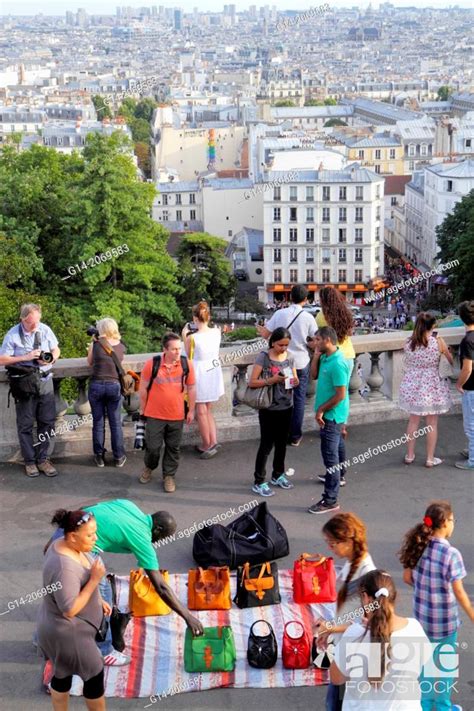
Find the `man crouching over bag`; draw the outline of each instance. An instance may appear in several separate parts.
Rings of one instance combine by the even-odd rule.
[[[7,332],[0,350],[0,365],[6,366],[10,391],[15,402],[18,437],[25,466],[25,474],[30,477],[38,477],[40,472],[49,477],[57,476],[57,472],[47,457],[49,440],[53,433],[56,415],[53,384],[52,366],[59,357],[60,351],[56,337],[51,329],[45,324],[41,323],[41,307],[36,304],[23,304],[20,311],[20,322]],[[39,444],[33,445],[33,427],[36,420]]]

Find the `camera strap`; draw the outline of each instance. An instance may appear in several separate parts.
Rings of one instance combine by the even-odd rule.
[[[33,350],[41,349],[41,335],[39,330],[34,333],[34,339]],[[26,348],[28,347],[26,341],[21,322],[18,327],[20,339],[23,347]]]

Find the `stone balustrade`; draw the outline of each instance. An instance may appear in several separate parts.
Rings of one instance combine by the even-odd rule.
[[[403,363],[403,343],[409,334],[403,330],[388,333],[353,336],[353,341],[356,353],[356,361],[349,386],[351,405],[350,424],[406,419],[406,415],[398,407],[398,395]],[[91,371],[85,358],[59,359],[54,368],[54,383],[57,415],[56,428],[57,436],[51,439],[50,452],[58,456],[92,453],[90,406],[87,397],[87,384]],[[216,405],[214,410],[221,442],[257,438],[259,433],[257,413],[241,402],[247,381],[247,372],[262,344],[262,338],[244,343],[225,344],[220,353],[226,393]],[[13,400],[8,408],[8,384],[4,368],[0,368],[0,461],[20,461],[15,419],[15,408]],[[138,395],[124,401],[124,431],[127,450],[133,447],[134,429],[131,416],[138,410]],[[78,383],[78,397],[72,405],[75,414],[66,414],[69,408],[60,393],[60,382],[65,378],[75,378]],[[464,328],[443,328],[441,333],[446,342],[455,350],[455,372],[459,370],[457,350],[464,333]],[[127,355],[124,361],[124,368],[140,373],[150,354]],[[312,406],[315,384],[311,383],[308,393],[308,402],[305,415],[304,431],[315,430]],[[185,428],[184,444],[197,443],[200,437],[195,424]],[[460,397],[453,387],[454,408],[460,411]],[[363,379],[358,375],[357,362],[363,365]]]

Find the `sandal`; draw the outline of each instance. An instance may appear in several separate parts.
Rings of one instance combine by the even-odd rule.
[[[406,454],[404,458],[404,463],[407,465],[411,464],[414,462],[415,458],[415,456],[414,456],[410,458]]]
[[[439,458],[436,457],[432,460],[426,460],[425,467],[430,468],[437,466],[443,463],[443,460]]]

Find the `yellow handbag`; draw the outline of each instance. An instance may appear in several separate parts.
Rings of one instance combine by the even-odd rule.
[[[129,609],[133,616],[138,617],[161,615],[167,615],[171,613],[171,609],[162,599],[156,591],[150,579],[146,574],[143,569],[130,570],[129,593]],[[169,585],[169,573],[165,570],[160,570],[165,582]]]

